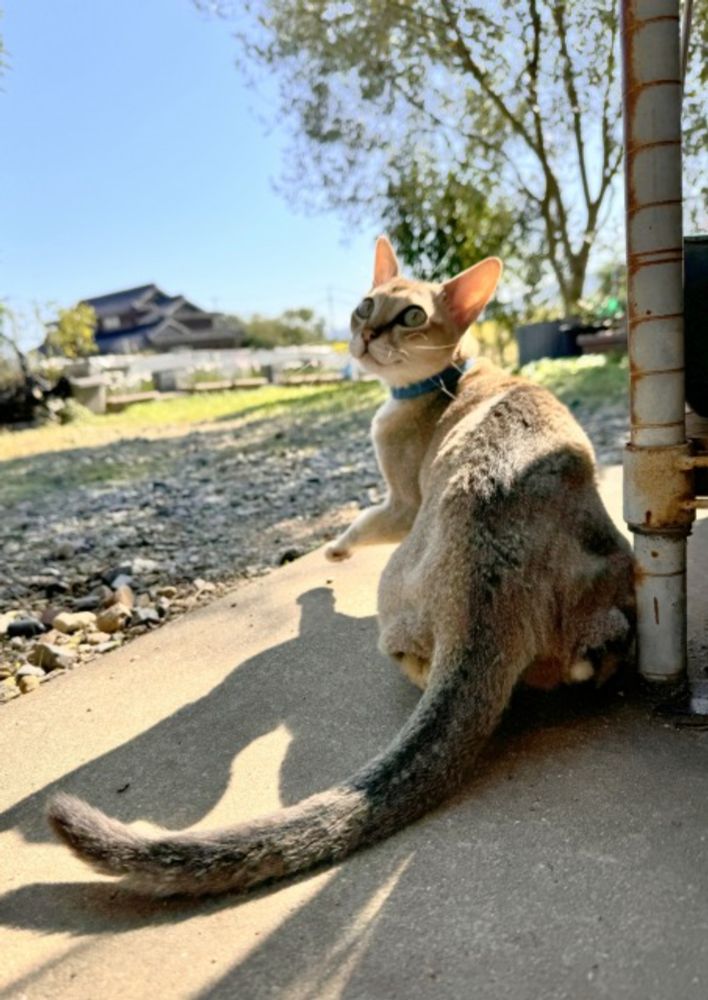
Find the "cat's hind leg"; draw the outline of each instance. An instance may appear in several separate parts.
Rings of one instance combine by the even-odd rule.
[[[413,684],[422,690],[426,689],[430,668],[430,661],[422,658],[412,653],[400,653],[395,657],[402,672]]]

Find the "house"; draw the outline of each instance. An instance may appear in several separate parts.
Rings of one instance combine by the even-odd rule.
[[[143,351],[165,352],[181,348],[198,349],[218,349],[239,347],[243,340],[244,332],[234,320],[221,314],[204,311],[181,295],[169,296],[153,283],[83,300],[95,310],[97,321],[95,339],[99,352],[103,354],[132,353]]]

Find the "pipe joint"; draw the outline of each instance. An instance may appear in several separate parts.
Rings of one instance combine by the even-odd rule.
[[[624,454],[624,517],[631,530],[637,534],[685,537],[689,535],[695,515],[694,465],[691,461],[691,445],[687,442],[681,444],[661,446],[647,446],[627,445]]]

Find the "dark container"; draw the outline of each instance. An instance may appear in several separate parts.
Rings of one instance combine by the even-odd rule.
[[[604,328],[604,323],[584,323],[574,317],[566,319],[526,325],[515,330],[519,353],[519,364],[523,365],[528,362],[542,358],[574,357],[583,353],[577,339],[580,334],[595,332]]]
[[[686,398],[693,411],[704,417],[708,417],[708,234],[686,237],[684,241],[684,319],[685,341]]]

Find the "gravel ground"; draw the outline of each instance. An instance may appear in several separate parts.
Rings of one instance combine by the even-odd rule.
[[[158,624],[316,547],[350,522],[357,509],[380,498],[382,484],[368,436],[370,420],[380,394],[372,385],[349,397],[349,405],[212,423],[177,433],[172,427],[98,446],[45,453],[4,463],[0,500],[4,509],[0,532],[0,702],[10,700]],[[577,402],[571,407],[592,438],[601,462],[619,462],[627,431],[626,409],[619,403],[589,406]]]

